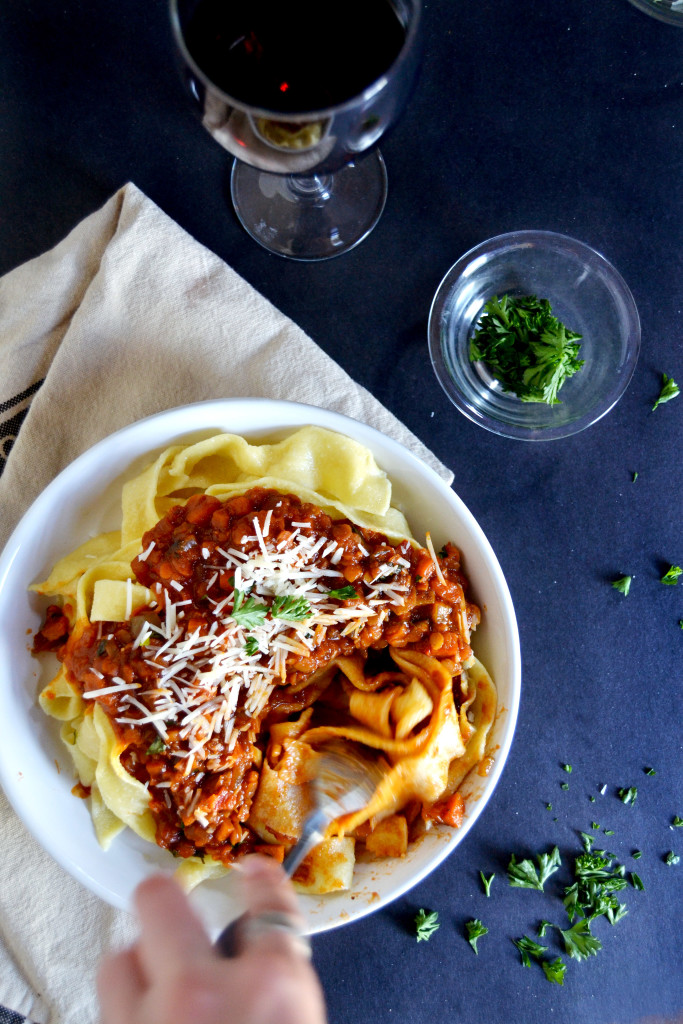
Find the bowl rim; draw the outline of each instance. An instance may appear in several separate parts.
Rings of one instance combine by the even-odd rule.
[[[500,605],[500,621],[490,641],[502,651],[507,689],[503,721],[494,723],[498,736],[495,762],[460,830],[440,839],[426,858],[420,857],[410,873],[382,893],[368,892],[367,897],[342,908],[341,896],[309,897],[304,912],[309,933],[318,933],[361,918],[397,899],[428,875],[461,843],[490,800],[503,771],[514,738],[521,691],[521,655],[518,625],[510,592],[502,568],[481,526],[461,499],[435,471],[397,441],[378,430],[343,414],[299,403],[253,398],[209,400],[160,412],[123,427],[94,444],[65,467],[37,497],[17,525],[0,556],[0,608],[9,611],[18,585],[27,583],[23,572],[45,562],[73,527],[73,522],[56,523],[55,536],[36,537],[35,528],[58,499],[64,499],[64,484],[72,484],[86,474],[86,485],[71,517],[82,515],[78,504],[88,504],[98,487],[117,485],[155,451],[184,438],[188,440],[222,429],[242,433],[249,438],[266,440],[312,423],[346,434],[369,447],[380,464],[396,457],[400,470],[384,467],[400,491],[405,481],[422,476],[422,486],[442,499],[461,533],[473,535],[478,558],[490,577],[487,586]],[[0,744],[0,783],[19,818],[54,861],[104,901],[123,910],[130,907],[130,891],[118,892],[109,867],[103,879],[82,853],[77,863],[51,833],[37,808],[24,796],[26,762],[13,758],[12,743],[27,758],[20,741],[28,729],[54,730],[36,707],[32,686],[39,674],[26,671],[23,659],[29,658],[23,632],[13,640],[0,634],[0,672],[4,665],[15,683],[0,694],[0,709],[5,720],[12,708],[21,714],[16,738],[6,745]],[[224,926],[227,893],[219,893],[208,881],[191,895],[210,932],[216,933]],[[129,833],[135,871],[142,858],[153,870],[153,852],[158,850]],[[52,800],[58,805],[57,792],[64,794],[64,779],[58,774],[39,784],[50,791]],[[26,609],[15,611],[16,622],[39,618],[26,596]],[[51,764],[51,748],[44,748],[36,772]],[[251,417],[251,422],[240,431],[235,424]],[[39,749],[42,741],[37,735],[31,742]],[[313,901],[325,901],[321,911]],[[84,806],[78,814],[90,815]],[[83,819],[88,831],[92,821]],[[120,876],[118,863],[114,873]]]
[[[655,0],[628,0],[634,7],[660,21],[680,27],[683,27],[683,9],[679,11],[675,11],[668,7],[662,7],[656,4]]]
[[[475,245],[458,258],[443,276],[435,293],[430,307],[427,332],[430,358],[435,376],[449,399],[466,418],[493,433],[507,438],[532,442],[557,440],[576,434],[602,419],[616,404],[625,392],[633,376],[640,351],[641,330],[639,313],[631,291],[621,274],[605,256],[589,244],[562,233],[539,229],[522,229],[493,236]],[[626,359],[615,384],[606,395],[587,412],[570,422],[554,427],[543,428],[510,424],[486,414],[471,404],[458,387],[449,373],[443,354],[441,339],[441,325],[445,309],[459,282],[468,276],[467,272],[475,262],[506,249],[522,247],[552,248],[558,251],[565,251],[599,264],[610,281],[613,293],[623,306],[629,325],[629,333]]]

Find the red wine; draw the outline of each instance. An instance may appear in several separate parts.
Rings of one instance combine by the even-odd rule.
[[[183,32],[187,48],[194,61],[213,84],[239,102],[277,113],[304,113],[332,107],[355,97],[386,72],[400,52],[405,36],[405,30],[389,0],[307,0],[200,0]]]

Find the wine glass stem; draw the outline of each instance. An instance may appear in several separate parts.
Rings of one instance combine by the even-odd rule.
[[[298,201],[323,202],[330,198],[332,175],[288,175],[287,182],[289,191]]]

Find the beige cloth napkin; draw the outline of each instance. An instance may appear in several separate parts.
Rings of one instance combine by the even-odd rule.
[[[211,252],[200,246],[132,184],[128,184],[49,252],[0,278],[0,414],[4,415],[5,439],[0,421],[0,441],[7,451],[16,420],[31,402],[0,479],[0,546],[4,545],[17,520],[54,475],[90,445],[120,427],[163,409],[210,398],[250,396],[289,399],[336,410],[373,426],[406,445],[450,483],[453,475],[387,410],[328,357],[305,334]],[[136,934],[133,918],[106,905],[59,868],[25,830],[0,792],[0,1003],[41,1024],[94,1024],[98,1017],[94,981],[97,964],[103,951],[130,943]]]

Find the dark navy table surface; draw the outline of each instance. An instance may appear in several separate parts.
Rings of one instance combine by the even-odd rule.
[[[382,145],[391,187],[384,215],[369,239],[349,254],[321,264],[292,263],[266,253],[241,230],[225,197],[230,160],[193,118],[174,67],[165,1],[4,0],[0,14],[0,274],[50,248],[128,179],[270,299],[455,470],[455,489],[485,529],[506,574],[518,616],[523,654],[523,694],[518,728],[507,767],[487,810],[454,855],[416,888],[383,911],[314,939],[315,961],[325,986],[331,1024],[416,1024],[436,1020],[485,1024],[628,1024],[647,1016],[673,1018],[683,1010],[683,942],[680,918],[683,864],[667,864],[669,850],[683,857],[683,830],[670,825],[683,811],[681,750],[683,717],[683,587],[658,582],[670,564],[682,565],[683,396],[652,412],[663,372],[683,383],[683,29],[661,23],[621,0],[567,0],[524,5],[516,0],[427,0],[424,64],[416,92],[400,123]],[[445,271],[465,250],[495,234],[526,228],[548,229],[576,237],[601,251],[620,271],[634,294],[642,322],[642,353],[628,392],[608,416],[582,434],[552,443],[531,444],[499,438],[470,423],[452,407],[431,373],[426,332],[430,301]],[[629,914],[612,928],[604,919],[592,926],[604,949],[585,962],[569,961],[563,987],[548,982],[538,964],[526,969],[511,939],[535,935],[539,920],[567,921],[558,894],[592,821],[615,834],[595,834],[646,887],[624,891]],[[508,887],[505,876],[510,853],[527,857],[558,844],[564,866],[540,894]],[[419,907],[439,911],[441,927],[428,942],[416,943],[412,920]],[[488,928],[475,957],[463,925],[475,917]],[[623,573],[635,577],[627,598],[610,586]],[[636,786],[635,804],[623,804],[616,790]],[[497,875],[487,899],[478,871]],[[550,956],[561,954],[556,932],[547,934]]]

